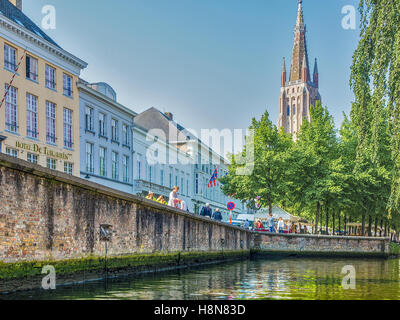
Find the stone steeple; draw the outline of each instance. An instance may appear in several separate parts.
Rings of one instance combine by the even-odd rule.
[[[314,70],[313,75],[313,82],[314,84],[318,89],[319,85],[319,75],[317,62],[317,58],[315,58]]]
[[[279,103],[279,111],[278,128],[284,128],[286,132],[291,133],[296,140],[296,135],[299,131],[304,120],[310,120],[310,108],[316,101],[321,99],[318,89],[319,85],[319,76],[317,62],[315,62],[313,77],[310,77],[310,70],[308,55],[306,36],[306,26],[304,21],[303,8],[303,0],[298,0],[298,5],[296,25],[294,29],[294,40],[289,78],[287,80],[286,71],[286,66],[285,59],[283,60],[281,78],[281,93]]]
[[[285,58],[283,58],[282,66],[281,79],[281,86],[285,86],[286,84],[287,79],[286,68]]]
[[[306,27],[304,23],[303,11],[302,6],[302,0],[299,0],[298,7],[297,19],[296,24],[294,31],[295,36],[294,38],[294,42],[292,54],[292,60],[290,76],[290,81],[296,81],[301,80],[302,76],[303,64],[305,57],[306,69],[310,70],[308,63],[308,57],[306,41]],[[309,72],[308,70],[308,79],[310,79]]]

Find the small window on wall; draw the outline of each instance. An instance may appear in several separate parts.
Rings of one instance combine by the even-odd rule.
[[[57,160],[51,158],[47,158],[47,168],[54,170],[56,170],[57,166],[56,168]]]
[[[36,81],[38,80],[38,75],[37,70],[38,64],[38,60],[30,56],[26,56],[26,78],[31,80]]]
[[[296,107],[294,104],[293,109],[293,115],[296,115]]]
[[[288,106],[287,109],[287,116],[290,116],[290,106]]]
[[[45,83],[46,87],[55,90],[56,88],[56,69],[48,65],[46,65],[45,70]]]
[[[63,94],[69,97],[72,97],[72,77],[66,74],[63,74]]]
[[[34,164],[38,164],[38,155],[33,154],[29,153],[27,155],[27,161],[32,163]]]
[[[18,150],[11,148],[6,148],[6,154],[13,157],[17,158],[18,156]]]
[[[12,48],[12,47],[5,44],[4,47],[4,67],[10,71],[15,72],[17,66],[16,63],[17,57],[17,53],[16,49]]]
[[[68,162],[64,162],[64,172],[67,174],[72,175],[73,173],[73,164]]]

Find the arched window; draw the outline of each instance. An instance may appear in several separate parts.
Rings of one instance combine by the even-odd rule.
[[[287,116],[290,116],[290,106],[288,106],[287,109]]]

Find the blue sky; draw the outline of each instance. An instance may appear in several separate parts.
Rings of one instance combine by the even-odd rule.
[[[247,128],[253,116],[259,118],[267,108],[272,121],[276,123],[278,115],[278,102],[280,90],[281,57],[285,56],[289,68],[293,41],[293,32],[297,11],[297,0],[115,0],[111,1],[45,0],[23,0],[23,11],[39,25],[42,19],[42,6],[49,4],[54,5],[57,11],[57,29],[45,31],[63,48],[89,63],[88,67],[80,76],[90,82],[107,82],[116,90],[119,102],[139,113],[153,106],[163,111],[172,111],[176,120],[186,127],[198,130],[202,128]],[[349,86],[350,67],[359,36],[358,21],[356,30],[343,30],[341,22],[343,5],[353,5],[357,8],[358,0],[303,0],[305,22],[307,26],[308,47],[310,62],[318,57],[320,77],[320,90],[323,101],[335,119],[336,125],[340,126],[343,111],[349,113],[353,96]]]

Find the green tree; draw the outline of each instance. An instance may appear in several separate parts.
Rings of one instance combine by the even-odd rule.
[[[223,185],[222,190],[227,194],[248,203],[254,203],[254,199],[259,197],[261,206],[267,207],[272,211],[272,206],[281,200],[285,191],[285,185],[283,177],[286,165],[284,154],[292,142],[289,136],[282,131],[278,132],[276,126],[270,121],[268,112],[266,111],[259,122],[254,118],[249,130],[254,130],[254,144],[247,144],[240,156],[245,158],[249,148],[254,148],[254,169],[251,174],[242,176],[237,174],[237,170],[241,165],[235,160],[239,155],[231,157],[231,164],[228,175],[219,180]]]

